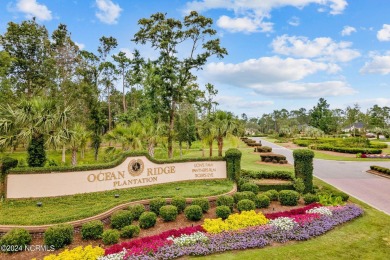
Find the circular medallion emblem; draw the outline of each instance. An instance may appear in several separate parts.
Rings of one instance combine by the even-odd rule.
[[[131,160],[129,164],[128,163],[128,168],[129,174],[135,177],[136,176],[140,176],[144,169],[144,165],[142,161],[143,160],[137,159],[134,160]]]

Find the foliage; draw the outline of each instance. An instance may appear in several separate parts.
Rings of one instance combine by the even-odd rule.
[[[343,201],[341,196],[334,196],[330,194],[324,194],[322,195],[318,195],[319,201],[319,203],[325,206],[334,206],[346,204]]]
[[[184,197],[180,196],[176,196],[171,199],[171,205],[176,206],[177,208],[178,213],[179,213],[183,212],[186,206],[186,199]]]
[[[389,175],[390,175],[390,169],[385,167],[377,166],[373,165],[375,166],[370,166],[370,169],[373,170],[377,171],[381,173],[383,173]]]
[[[25,250],[25,247],[31,243],[32,239],[32,237],[27,230],[20,228],[13,228],[0,238],[0,247],[2,252],[12,253],[17,251],[21,251]],[[10,250],[12,251],[7,251]]]
[[[44,233],[44,243],[49,246],[53,246],[56,250],[57,249],[61,248],[72,243],[73,239],[73,235],[74,229],[72,228],[74,227],[69,224],[62,224],[54,226],[48,228]]]
[[[255,194],[253,192],[249,191],[244,191],[242,192],[236,192],[233,196],[235,203],[237,203],[242,200],[244,199],[248,199],[254,201],[255,199]]]
[[[203,215],[203,211],[201,207],[198,205],[191,205],[185,208],[184,213],[186,217],[188,220],[197,221],[201,219]]]
[[[304,182],[305,188],[304,193],[312,192],[313,188],[313,161],[314,155],[313,151],[309,150],[302,149],[298,149],[293,151],[294,162],[295,176],[297,178],[301,178]]]
[[[342,147],[336,147],[328,145],[318,145],[314,147],[312,147],[318,150],[332,151],[336,152],[345,153],[357,154],[355,153],[375,154],[381,154],[383,150],[379,149],[369,148],[360,148]]]
[[[300,197],[298,192],[289,190],[283,190],[279,192],[279,200],[281,204],[281,205],[290,206],[296,206],[298,203],[299,197]]]
[[[232,212],[230,207],[222,205],[223,206],[217,206],[216,209],[216,215],[217,217],[222,219],[224,220],[228,218],[228,217],[231,213]]]
[[[138,236],[140,232],[140,227],[135,225],[130,225],[123,227],[120,231],[120,237],[123,238],[132,238]]]
[[[278,179],[289,180],[293,180],[293,175],[291,172],[287,171],[279,171],[281,170],[273,171],[254,171],[242,170],[241,172],[242,176],[247,176],[253,179]]]
[[[272,190],[268,190],[262,194],[266,195],[271,201],[278,201],[279,197],[279,194],[277,190],[270,189]]]
[[[311,209],[310,209],[305,212],[310,213],[316,213],[318,214],[331,216],[333,215],[332,211],[329,208],[325,207],[316,207]]]
[[[229,148],[225,153],[225,158],[227,165],[227,174],[228,178],[237,182],[239,180],[241,171],[241,158],[242,154],[240,150],[233,148]]]
[[[89,245],[85,247],[79,246],[74,248],[70,250],[66,249],[62,252],[57,255],[55,254],[51,254],[47,256],[44,257],[43,260],[95,260],[104,255],[104,249],[98,246],[94,247],[91,245]]]
[[[261,154],[260,157],[262,162],[272,162],[274,163],[287,162],[286,159],[287,158],[283,155],[277,154]]]
[[[209,210],[210,206],[209,200],[206,198],[196,198],[192,200],[191,205],[197,205],[201,207],[203,212],[204,213],[205,213]]]
[[[143,213],[142,213],[139,219],[139,224],[140,228],[145,229],[147,229],[151,227],[155,226],[157,219],[157,214],[156,214],[153,212],[145,212]]]
[[[267,195],[263,194],[258,194],[255,199],[256,208],[265,208],[269,207],[270,203],[270,199]]]
[[[305,185],[302,179],[300,178],[295,178],[293,182],[293,186],[296,191],[301,194],[305,191]]]
[[[277,191],[286,190],[294,190],[293,184],[291,183],[288,183],[284,184],[258,184],[259,188],[260,191],[277,190]]]
[[[42,135],[39,136],[31,139],[30,143],[27,149],[28,154],[27,161],[29,166],[32,167],[41,167],[45,165],[46,159],[46,154],[44,146],[44,140]]]
[[[247,182],[240,186],[240,191],[250,191],[254,193],[255,194],[257,194],[259,191],[259,189],[258,185],[252,182]]]
[[[272,152],[272,148],[267,146],[259,146],[255,148],[255,152],[265,153],[269,153]]]
[[[118,230],[114,229],[107,229],[109,230],[105,230],[102,235],[102,242],[106,245],[111,245],[117,243],[119,241],[120,233]]]
[[[110,219],[111,221],[111,227],[115,229],[120,229],[124,227],[124,226],[131,225],[132,221],[133,221],[132,216],[132,212],[128,210],[120,210],[113,213]]]
[[[170,240],[174,243],[173,244],[178,246],[181,247],[189,246],[195,244],[199,242],[207,243],[209,239],[206,234],[203,233],[198,231],[198,232],[193,233],[188,235],[187,234],[183,234],[179,237],[168,237],[168,240]]]
[[[16,167],[18,164],[18,160],[7,156],[2,158],[1,157],[0,166],[0,172],[3,176],[7,173],[9,169]]]
[[[217,206],[227,206],[232,210],[233,210],[234,202],[234,198],[230,195],[222,195],[218,197],[216,201]]]
[[[81,235],[82,239],[96,239],[101,238],[103,231],[104,226],[101,220],[93,220],[82,225],[81,231]]]
[[[144,211],[145,213],[145,206],[142,204],[138,204],[139,203],[129,206],[129,210],[131,213],[131,218],[134,220],[138,220],[140,216]]]
[[[149,205],[150,211],[154,212],[157,215],[159,215],[159,211],[161,207],[166,205],[167,204],[166,199],[162,198],[154,198],[149,201]]]
[[[178,210],[176,206],[170,205],[165,205],[160,208],[160,214],[161,218],[165,221],[174,221],[176,218],[178,214]]]
[[[244,211],[248,211],[253,210],[256,208],[256,205],[254,201],[247,199],[242,199],[244,200],[240,200],[237,204],[237,208],[240,212]]]
[[[319,198],[318,195],[310,193],[308,193],[303,195],[303,199],[305,203],[305,205],[307,205],[311,204],[315,202],[319,202]]]

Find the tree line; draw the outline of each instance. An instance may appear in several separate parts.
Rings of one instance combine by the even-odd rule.
[[[57,29],[50,34],[45,26],[39,24],[33,19],[19,23],[9,22],[6,32],[0,38],[0,146],[3,150],[7,148],[13,150],[22,144],[27,147],[29,166],[43,166],[46,160],[45,148],[62,149],[62,160],[64,164],[66,150],[72,150],[72,165],[77,164],[77,152],[81,150],[81,157],[88,144],[93,148],[96,160],[103,141],[119,143],[122,150],[147,149],[150,155],[154,156],[154,148],[159,144],[165,146],[170,159],[173,155],[173,142],[179,142],[180,150],[183,144],[190,146],[193,141],[200,139],[209,145],[211,157],[213,140],[217,141],[219,150],[218,155],[222,157],[223,138],[230,134],[238,135],[243,132],[242,121],[229,112],[215,109],[218,104],[214,99],[218,91],[209,82],[202,91],[193,72],[202,69],[210,57],[222,58],[229,53],[221,45],[212,26],[212,19],[200,15],[196,12],[192,12],[181,20],[170,18],[162,13],[156,13],[147,18],[140,19],[138,23],[139,29],[130,41],[136,46],[145,45],[159,54],[155,59],[146,58],[135,48],[130,57],[121,51],[117,52],[118,42],[113,36],[102,36],[99,40],[99,46],[95,52],[81,50],[73,40],[65,24],[59,24]]]

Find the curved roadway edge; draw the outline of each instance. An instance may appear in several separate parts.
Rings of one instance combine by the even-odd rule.
[[[48,227],[55,226],[59,224],[71,224],[75,228],[81,227],[85,223],[94,220],[102,220],[102,221],[107,219],[116,211],[124,209],[131,205],[138,204],[149,205],[150,199],[145,200],[135,201],[119,205],[107,211],[97,215],[79,220],[72,221],[63,223],[50,224],[46,225],[28,226],[20,225],[0,225],[0,233],[5,233],[14,228],[22,228],[33,234],[36,233],[43,233]],[[226,193],[218,195],[207,197],[210,203],[216,201],[219,196],[226,195],[232,195],[237,191],[237,187],[235,182],[232,190]],[[190,203],[194,198],[187,198],[185,202]],[[171,198],[166,198],[167,202],[171,202]]]
[[[314,176],[323,181],[330,184],[338,189],[383,212],[390,215],[390,179],[368,173],[367,172],[370,168],[371,165],[376,165],[390,168],[390,162],[371,161],[367,162],[353,161],[337,161],[318,159],[314,159],[313,163],[314,167]],[[292,150],[286,148],[262,139],[260,138],[251,138],[257,141],[261,140],[262,144],[273,148],[273,152],[285,155],[289,163],[293,164],[293,159]]]

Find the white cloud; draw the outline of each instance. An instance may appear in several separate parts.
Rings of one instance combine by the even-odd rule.
[[[274,52],[280,54],[297,57],[309,58],[313,58],[324,61],[341,62],[347,62],[356,58],[360,56],[360,53],[356,50],[350,48],[353,43],[342,41],[338,43],[334,42],[331,38],[325,37],[316,38],[310,41],[307,37],[294,36],[282,35],[273,40],[271,44]]]
[[[383,25],[382,29],[377,32],[377,37],[379,41],[390,41],[390,24],[383,24]]]
[[[390,74],[390,53],[386,54],[388,55],[379,56],[381,55],[373,55],[371,60],[368,62],[366,62],[362,69],[360,71],[361,73],[366,74],[380,74],[385,75]]]
[[[300,19],[298,17],[294,16],[292,17],[288,20],[288,24],[290,24],[292,26],[299,26],[300,24]]]
[[[101,22],[109,24],[116,24],[122,10],[120,6],[119,5],[114,3],[110,0],[96,0],[96,4],[98,8],[98,11],[96,12],[96,16]]]
[[[381,107],[386,106],[390,106],[390,99],[388,98],[371,98],[373,99],[368,99],[360,100],[356,103],[362,104],[368,106],[372,106],[376,104],[377,105]]]
[[[85,48],[85,44],[76,42],[75,43],[81,51],[82,50]]]
[[[30,19],[34,17],[38,20],[44,21],[48,21],[52,19],[52,15],[50,10],[45,5],[37,3],[37,1],[35,0],[19,0],[16,4],[16,10],[20,12],[25,13],[26,17],[26,18]]]
[[[191,1],[186,4],[185,12],[188,13],[193,10],[200,12],[212,9],[226,9],[234,12],[235,16],[234,18],[225,16],[220,17],[220,24],[225,25],[223,28],[227,29],[232,32],[259,32],[257,31],[267,32],[272,31],[272,23],[263,21],[266,18],[270,19],[272,10],[278,8],[289,6],[295,7],[301,9],[310,4],[316,4],[325,7],[330,8],[329,13],[335,15],[343,12],[347,5],[347,0],[256,0],[258,1],[250,0],[200,0],[198,1]],[[296,26],[297,21],[292,21],[292,25]]]
[[[125,53],[126,57],[132,59],[134,57],[132,51],[128,48],[121,48],[118,50],[124,53]]]
[[[274,105],[274,102],[270,100],[260,101],[250,101],[244,100],[244,98],[243,97],[235,96],[219,96],[214,99],[220,104],[220,105],[225,107],[232,108],[243,108],[250,109],[262,107],[270,106]]]
[[[341,35],[344,36],[348,36],[352,34],[352,33],[357,31],[356,28],[355,28],[351,26],[344,26],[342,32],[341,30]]]

